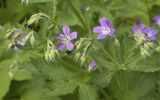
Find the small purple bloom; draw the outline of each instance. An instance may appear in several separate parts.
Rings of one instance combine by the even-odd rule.
[[[134,31],[134,36],[140,40],[147,40],[145,39],[152,40],[150,41],[156,40],[156,36],[157,32],[156,30],[149,27],[148,25],[146,28],[144,24],[141,24],[137,26],[133,26],[132,29],[133,33]]]
[[[93,59],[89,65],[89,71],[94,68],[95,68],[96,64],[96,61],[94,60]]]
[[[160,15],[158,15],[154,17],[154,24],[160,26]]]
[[[24,46],[24,41],[26,36],[23,32],[20,36],[21,37],[17,36],[19,37],[16,37],[16,35],[21,33],[21,30],[17,29],[15,29],[13,33],[12,38],[13,39],[18,38],[16,40],[16,42],[13,48],[13,50],[18,51],[19,50],[18,46]]]
[[[143,24],[139,24],[141,25],[135,26],[132,27],[132,31],[133,31],[135,36],[144,35],[146,35],[144,33],[145,25]]]
[[[77,32],[71,32],[70,34],[70,29],[68,25],[64,25],[63,28],[63,33],[65,34],[60,33],[56,35],[57,40],[58,39],[59,39],[63,40],[57,45],[57,49],[60,50],[62,50],[64,47],[65,46],[68,48],[66,49],[70,51],[73,50],[74,46],[74,45],[71,41],[77,38]]]
[[[97,35],[97,39],[103,39],[108,35],[112,36],[115,31],[115,30],[111,25],[109,21],[110,20],[108,20],[104,17],[102,18],[101,19],[100,17],[99,22],[101,26],[95,26],[93,29],[94,34],[95,33],[100,33]]]

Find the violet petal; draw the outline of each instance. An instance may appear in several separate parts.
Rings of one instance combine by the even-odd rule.
[[[64,47],[65,46],[65,42],[63,41],[57,45],[57,49],[60,50],[62,50]]]
[[[57,40],[58,39],[62,39],[64,36],[64,35],[60,33],[55,36]]]
[[[70,39],[73,40],[77,38],[77,32],[72,32],[70,35]]]
[[[104,39],[106,36],[106,34],[103,34],[101,33],[97,35],[97,39]]]
[[[69,34],[70,33],[70,29],[68,25],[64,25],[63,28],[63,33],[65,34]]]
[[[115,29],[114,28],[110,28],[110,32],[107,34],[111,36],[115,33]]]
[[[111,27],[111,25],[109,21],[104,17],[102,18],[100,18],[99,21],[101,26],[106,26]]]
[[[104,29],[105,28],[101,26],[97,26],[93,28],[93,32],[97,33],[101,33]]]
[[[147,38],[152,41],[156,40],[157,38],[154,36]]]
[[[67,50],[71,51],[72,49],[73,51],[74,45],[75,44],[73,44],[70,42],[66,44]]]

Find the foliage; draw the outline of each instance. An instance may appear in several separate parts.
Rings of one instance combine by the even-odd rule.
[[[160,27],[154,25],[152,19],[153,21],[154,16],[159,14],[160,0],[0,0],[0,68],[0,100],[159,100],[160,96],[160,58],[159,49],[160,34],[157,35],[157,40],[153,43],[155,44],[152,52],[147,56],[142,56],[139,47],[133,37],[131,30],[133,25],[135,25],[135,20],[138,18],[147,25],[152,26],[158,30]],[[62,50],[64,51],[59,51],[55,48],[59,42],[55,38],[56,34],[62,31],[61,28],[64,25],[68,25],[71,27],[71,31],[78,31],[78,37],[75,43],[75,47],[73,51]],[[97,40],[95,35],[92,31],[93,27],[99,24],[98,21],[100,17],[106,17],[112,24],[116,31],[115,35],[111,37],[107,37],[103,40]],[[15,29],[22,30],[26,35],[24,46],[19,46],[19,51],[14,51],[12,47],[15,45],[15,41],[12,41],[12,36]],[[94,59],[95,59],[97,63],[96,67],[92,70],[88,70],[89,62]],[[18,35],[15,40],[20,37]]]

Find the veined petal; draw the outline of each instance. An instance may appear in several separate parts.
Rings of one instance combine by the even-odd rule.
[[[70,35],[70,39],[73,40],[77,38],[77,32],[72,32]]]
[[[112,27],[109,21],[110,20],[108,20],[104,17],[102,18],[100,18],[99,21],[101,26],[105,26]]]
[[[99,26],[97,26],[93,28],[93,32],[98,33],[99,33],[103,32],[104,28],[105,27]]]
[[[103,34],[101,33],[97,35],[97,39],[104,39],[105,38],[107,34]]]
[[[110,28],[110,32],[107,34],[111,36],[115,33],[115,29],[114,28]]]
[[[70,29],[68,25],[64,25],[63,28],[63,33],[65,34],[69,34],[70,33]]]
[[[64,35],[60,33],[55,36],[57,40],[58,39],[62,39],[64,36]]]
[[[65,42],[63,41],[57,45],[57,49],[60,50],[62,50],[64,47],[65,46]]]
[[[74,46],[75,45],[70,42],[69,41],[66,45],[66,46],[69,51],[73,50]]]

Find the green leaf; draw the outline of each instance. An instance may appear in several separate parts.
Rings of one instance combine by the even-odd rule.
[[[151,90],[155,87],[155,83],[158,77],[158,76],[152,74],[148,74],[137,72],[126,71],[122,71],[118,73],[117,74],[113,79],[109,87],[108,86],[109,91],[108,92],[110,93],[111,97],[112,97],[118,100],[142,100],[140,99],[146,95],[148,95]]]
[[[14,73],[13,79],[19,81],[28,80],[32,79],[32,77],[31,72],[28,71],[24,69],[22,69],[18,70],[18,71]]]
[[[97,95],[96,86],[89,85],[85,84],[81,84],[79,87],[79,100],[97,100]]]
[[[7,60],[0,63],[0,100],[2,100],[2,99],[9,90],[10,85],[11,81],[11,77],[9,75],[9,71],[10,65],[14,62],[11,60]]]
[[[78,85],[77,81],[73,81],[71,80],[67,81],[55,82],[55,87],[54,85],[55,88],[56,89],[48,93],[48,95],[57,96],[69,94],[73,94],[73,93],[75,89]]]
[[[156,55],[151,55],[153,56],[146,59],[141,58],[143,57],[133,58],[131,63],[127,66],[126,65],[126,70],[136,71],[147,72],[155,72],[160,70],[160,62],[158,61],[159,57],[159,54],[154,54]]]

